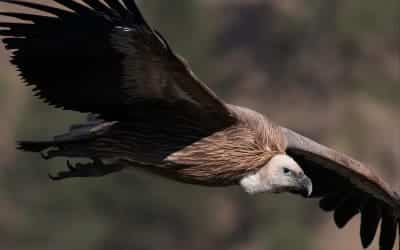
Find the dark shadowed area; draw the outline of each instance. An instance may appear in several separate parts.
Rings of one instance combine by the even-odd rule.
[[[400,4],[397,0],[333,0],[329,1],[281,0],[144,0],[138,2],[149,22],[164,34],[174,49],[188,60],[199,77],[228,102],[253,108],[284,126],[289,127],[370,165],[389,182],[400,190]],[[314,250],[361,249],[359,237],[359,217],[343,229],[338,231],[330,215],[320,212],[317,201],[306,201],[292,195],[260,195],[251,197],[237,187],[225,188],[207,188],[177,183],[137,171],[128,171],[96,179],[80,179],[52,182],[47,177],[47,172],[55,172],[65,167],[65,159],[44,161],[37,155],[15,151],[15,141],[22,139],[44,139],[65,131],[69,124],[83,120],[85,115],[50,108],[33,97],[29,87],[25,87],[14,68],[8,61],[10,54],[0,42],[0,248],[19,250],[49,249],[100,250],[121,249],[144,250],[260,250],[279,249]],[[0,10],[27,10],[1,3]],[[31,0],[32,2],[51,3],[51,0]],[[0,22],[16,20],[0,16]],[[371,249],[378,249],[376,241]]]

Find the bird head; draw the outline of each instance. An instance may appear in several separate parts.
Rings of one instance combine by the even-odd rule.
[[[246,176],[241,179],[240,183],[247,193],[254,194],[263,192],[276,193],[289,192],[291,193],[300,194],[306,197],[311,195],[312,191],[312,183],[309,177],[306,176],[298,164],[289,156],[285,154],[279,154],[272,157],[267,164],[254,173]]]

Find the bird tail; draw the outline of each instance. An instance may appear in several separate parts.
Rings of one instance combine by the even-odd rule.
[[[55,136],[52,140],[42,141],[17,141],[17,149],[19,150],[31,152],[41,152],[46,151],[50,149],[56,148],[60,149],[70,148],[70,146],[82,145],[86,144],[84,142],[90,141],[97,138],[98,136],[102,134],[115,124],[115,122],[105,122],[92,116],[89,116],[87,122],[80,124],[76,124],[72,125],[67,133],[61,135]]]
[[[17,148],[19,150],[31,152],[40,152],[57,145],[56,145],[55,141],[18,141],[17,144],[18,145]]]

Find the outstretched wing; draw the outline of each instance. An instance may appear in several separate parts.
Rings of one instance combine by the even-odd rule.
[[[304,171],[306,175],[310,177],[312,181],[314,190],[311,197],[320,198],[320,206],[324,211],[334,212],[334,218],[336,225],[340,228],[344,227],[350,219],[361,212],[361,219],[360,234],[363,247],[367,248],[374,239],[379,223],[381,220],[380,250],[386,250],[393,249],[396,236],[396,230],[399,225],[400,207],[400,197],[384,181],[374,174],[371,170],[361,163],[345,155],[317,143],[288,129],[283,128],[284,134],[287,144],[287,153],[297,161]]]
[[[14,0],[0,0],[0,2],[23,6],[52,15],[50,16],[22,13],[0,12],[1,15],[20,19],[31,23],[22,23],[0,22],[0,32],[7,49],[13,50],[12,63],[16,65],[28,85],[33,85],[35,94],[51,105],[71,110],[101,114],[102,118],[121,120],[134,120],[143,115],[157,115],[167,106],[166,112],[180,112],[184,117],[185,113],[213,113],[219,119],[209,118],[208,123],[216,121],[227,124],[232,117],[226,105],[194,75],[188,65],[172,51],[165,39],[147,24],[133,0],[82,0],[83,4],[70,0],[53,0],[70,10],[65,10],[33,2]]]

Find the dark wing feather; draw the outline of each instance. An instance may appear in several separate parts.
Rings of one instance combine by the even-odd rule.
[[[361,209],[361,218],[360,233],[362,245],[366,248],[371,244],[375,236],[377,230],[381,215],[380,209],[381,209],[377,204],[376,200],[370,198],[366,202]]]
[[[339,228],[343,228],[355,215],[359,213],[360,196],[355,194],[354,195],[350,195],[345,198],[344,201],[339,204],[336,208],[334,212],[334,220],[336,224]]]
[[[396,233],[398,221],[399,220],[389,213],[384,213],[382,218],[381,233],[379,243],[380,249],[385,250],[390,250],[392,249],[395,242],[396,237]]]
[[[333,211],[339,206],[341,202],[344,198],[344,192],[332,192],[323,197],[320,201],[319,205],[321,209],[327,212]]]
[[[143,110],[156,105],[162,109],[165,103],[173,112],[181,112],[183,106],[194,107],[193,111],[187,108],[186,112],[201,112],[211,114],[203,122],[212,123],[216,120],[226,127],[233,119],[226,105],[196,77],[185,62],[171,50],[165,39],[148,25],[133,0],[108,0],[104,2],[97,0],[83,0],[84,5],[73,0],[53,0],[71,10],[66,10],[27,1],[13,0],[0,0],[0,3],[9,3],[45,12],[54,16],[44,16],[33,14],[1,12],[0,15],[14,17],[31,23],[17,24],[6,22],[0,23],[0,32],[7,49],[13,50],[12,63],[16,65],[22,77],[29,85],[33,85],[37,95],[51,105],[71,110],[101,114],[103,118],[110,120],[136,120],[139,112],[143,116]]]
[[[334,211],[334,216],[335,222],[339,228],[344,227],[349,220],[354,217],[357,213],[361,213],[360,235],[363,247],[367,248],[374,239],[380,220],[382,220],[380,239],[380,250],[386,250],[393,249],[396,233],[396,228],[399,224],[400,202],[398,194],[392,190],[386,183],[373,173],[369,168],[345,155],[323,146],[286,128],[282,128],[284,133],[287,145],[286,152],[297,161],[304,171],[306,175],[310,177],[313,183],[313,192],[312,197],[317,198],[321,198],[320,203],[320,207],[326,211]]]

